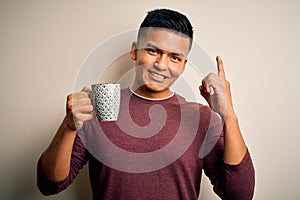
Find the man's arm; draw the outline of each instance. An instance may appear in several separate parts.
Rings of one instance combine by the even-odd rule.
[[[252,199],[253,197],[255,181],[254,174],[254,167],[250,155],[246,146],[240,130],[237,117],[234,111],[233,106],[229,82],[226,79],[222,60],[217,56],[218,71],[218,75],[211,73],[202,80],[202,84],[199,88],[202,96],[206,99],[212,109],[221,116],[222,122],[224,122],[224,126],[221,124],[217,125],[222,129],[223,127],[223,132],[222,136],[218,138],[218,142],[211,151],[204,159],[204,170],[214,186],[214,191],[223,199]]]
[[[49,146],[46,150],[42,155],[41,160],[41,167],[46,176],[53,181],[58,182],[63,180],[69,175],[70,169],[71,156],[74,142],[76,135],[77,130],[81,129],[84,122],[93,118],[93,114],[92,113],[93,109],[92,102],[89,96],[90,89],[88,87],[84,87],[82,91],[77,93],[71,94],[67,96],[66,110],[67,114],[59,128],[57,132]]]

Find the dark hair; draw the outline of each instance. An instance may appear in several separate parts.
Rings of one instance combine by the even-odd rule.
[[[143,29],[144,30],[147,28],[153,27],[158,28],[163,28],[172,30],[185,35],[189,37],[190,39],[190,49],[192,45],[193,35],[193,28],[190,22],[186,16],[176,11],[168,9],[154,9],[156,10],[149,11],[147,15],[141,24],[139,30],[138,37],[138,41],[140,37],[141,38],[144,33]]]

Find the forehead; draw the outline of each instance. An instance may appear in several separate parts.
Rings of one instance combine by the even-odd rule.
[[[190,43],[189,37],[174,31],[166,29],[158,28],[147,28],[144,32],[143,36],[140,38],[139,43],[139,48],[141,48],[145,47],[150,44],[155,46],[158,48],[171,52],[185,54],[183,55],[187,56],[189,49],[189,41]]]

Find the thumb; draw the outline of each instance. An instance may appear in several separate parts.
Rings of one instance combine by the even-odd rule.
[[[82,90],[80,91],[85,92],[90,92],[91,90],[88,86],[84,86]]]

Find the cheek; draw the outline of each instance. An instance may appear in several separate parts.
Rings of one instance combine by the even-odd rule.
[[[139,65],[150,65],[154,63],[155,63],[156,59],[156,57],[143,52],[144,53],[140,53],[139,55],[136,63]]]
[[[148,70],[149,66],[150,65],[148,65],[142,60],[137,60],[136,63],[135,70],[136,74],[139,78],[143,78]]]
[[[174,77],[178,77],[181,73],[182,75],[182,73],[184,69],[184,65],[178,65],[174,64],[176,65],[171,65],[170,64],[169,69],[171,73]]]

